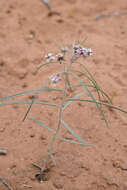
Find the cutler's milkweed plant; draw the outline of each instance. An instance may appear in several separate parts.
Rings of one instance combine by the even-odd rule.
[[[56,55],[49,53],[45,55],[45,63],[38,66],[37,71],[43,68],[47,65],[52,64],[59,64],[62,71],[55,74],[49,77],[45,82],[40,89],[28,91],[1,98],[0,97],[0,101],[6,100],[10,98],[17,97],[23,95],[34,93],[32,101],[17,101],[13,102],[1,103],[0,106],[16,104],[20,104],[21,103],[26,104],[30,104],[26,113],[23,119],[23,121],[26,119],[34,103],[42,105],[56,106],[58,109],[58,120],[56,130],[52,129],[41,121],[33,118],[29,118],[29,119],[47,129],[52,133],[52,138],[46,158],[43,167],[40,167],[41,171],[39,176],[41,183],[44,179],[44,173],[48,165],[50,157],[55,165],[56,163],[53,152],[53,145],[56,140],[60,140],[80,145],[90,145],[76,134],[68,124],[63,120],[62,116],[65,109],[71,104],[75,101],[89,102],[95,104],[107,126],[108,124],[105,115],[102,109],[102,105],[118,110],[122,112],[127,113],[127,112],[113,105],[111,100],[109,97],[102,89],[89,71],[84,60],[93,54],[92,49],[84,47],[83,43],[77,44],[74,43],[72,46],[71,55],[70,55],[68,47],[64,46],[60,48],[60,52]],[[38,94],[43,91],[51,91],[49,92],[56,91],[61,92],[62,97],[60,105],[48,102],[37,101]],[[58,133],[61,127],[61,123],[77,140],[72,140],[65,138],[58,137]],[[80,87],[81,92],[77,94],[71,98],[67,99],[67,92],[72,93],[75,88]],[[47,84],[52,83],[56,84],[55,87],[57,86],[57,82],[63,84],[63,88],[49,88]],[[73,80],[69,80],[71,78],[78,81],[78,84],[73,84]],[[74,70],[74,65],[80,65],[79,69]],[[86,95],[90,98],[80,98],[80,96]],[[94,93],[96,92],[98,96],[98,100],[96,99]],[[107,101],[101,101],[102,98]],[[83,63],[80,62],[82,58]]]

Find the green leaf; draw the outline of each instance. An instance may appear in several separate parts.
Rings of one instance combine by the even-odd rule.
[[[67,101],[65,105],[64,103],[64,107],[62,108],[63,110],[67,108],[65,107],[67,107],[74,101]],[[86,92],[82,92],[78,94],[71,98],[73,99],[77,98],[85,93]]]
[[[112,102],[109,96],[99,87],[97,83],[93,77],[91,78],[86,74],[85,73],[78,70],[73,70],[71,71],[78,72],[83,75],[94,84],[93,85],[92,87],[95,88],[98,94],[99,99],[100,101],[100,92],[104,98],[104,96],[107,97],[107,98],[111,104]],[[91,74],[91,76],[92,76],[92,75]]]
[[[37,90],[29,90],[31,91],[27,91],[19,93],[5,97],[0,98],[0,101],[6,100],[12,98],[24,95],[34,93],[39,91]]]
[[[30,111],[32,107],[32,106],[34,103],[36,99],[38,94],[42,91],[43,87],[44,89],[46,85],[47,87],[47,85],[50,81],[50,79],[46,80],[47,81],[43,84],[45,85],[41,85],[43,86],[38,90],[40,91],[36,92],[30,105],[28,108],[22,121],[24,122],[26,118],[28,115],[28,114]]]
[[[13,102],[7,102],[0,104],[0,106],[12,105],[17,104],[30,104],[33,102],[31,101],[15,101]],[[47,102],[35,101],[34,102],[34,103],[44,105],[54,106],[58,106],[58,104],[55,104]]]
[[[74,62],[80,65],[86,70],[89,75],[91,79],[91,80],[96,87],[97,90],[101,90],[99,91],[102,93],[102,97],[104,94],[106,98],[107,96],[107,98],[111,104],[112,102],[112,101],[110,97],[104,92],[98,84],[97,82],[87,68],[84,64],[78,62]]]
[[[95,102],[98,104],[100,104],[114,109],[118,110],[127,114],[127,111],[124,110],[120,108],[113,105],[102,102],[98,101]],[[82,99],[74,98],[76,99],[71,98],[67,101],[84,101],[92,103],[96,103],[92,100],[86,99]]]
[[[86,146],[86,144],[82,143],[72,140],[65,138],[58,138],[59,140],[71,143],[81,145],[85,146],[84,145]]]
[[[76,142],[76,141],[65,138],[60,137],[56,137],[56,139],[63,141],[69,142],[74,144],[85,145],[90,145],[87,143],[79,137],[78,137],[79,136],[75,134],[72,130],[72,129],[69,129],[69,132],[71,130],[71,132],[73,135],[74,136],[77,138],[77,136],[79,141],[79,138],[81,142],[82,140],[81,144],[80,142]],[[31,120],[38,124],[47,129],[48,129],[54,136],[55,132],[54,130],[50,128],[46,125],[40,121],[36,119],[32,118],[29,118],[29,120]],[[54,160],[53,155],[51,155],[52,159],[55,165],[55,158]],[[65,124],[65,121],[64,123],[66,126],[67,129],[70,127],[66,125],[68,124]]]
[[[81,142],[81,144],[85,145],[89,145],[89,144],[76,134],[71,128],[71,127],[68,126],[66,122],[65,124],[65,121],[61,120],[61,121],[68,131]]]
[[[50,78],[47,80],[46,81],[42,87],[40,88],[38,92],[36,92],[32,101],[31,104],[27,110],[25,115],[23,119],[23,123],[24,122],[26,118],[28,115],[28,114],[30,111],[32,107],[32,104],[33,106],[35,99],[36,101],[37,96],[42,90],[42,89],[46,87],[51,80]],[[56,73],[59,74],[66,73],[64,71],[62,72]],[[48,63],[47,62],[47,64],[48,64]],[[56,75],[56,74],[55,73],[55,75]]]
[[[71,70],[74,72],[78,72],[83,75],[90,81],[93,83],[93,86],[96,90],[98,94],[99,100],[100,98],[99,89],[95,81],[85,73],[78,70]]]
[[[104,113],[100,106],[98,104],[91,92],[87,87],[85,83],[82,82],[82,81],[75,73],[71,72],[69,73],[72,74],[74,77],[75,78],[80,81],[80,83],[85,90],[86,90],[88,94],[91,98],[92,100],[96,105],[96,106],[100,112],[107,126],[108,126],[108,122],[105,117]]]
[[[47,129],[53,134],[55,134],[55,131],[54,130],[50,128],[46,125],[40,121],[36,119],[32,118],[29,118],[29,120],[31,120],[38,124]]]
[[[62,92],[63,90],[56,88],[41,88],[37,90],[32,90],[19,93],[5,97],[0,98],[0,101],[6,100],[12,98],[25,95],[29,94],[36,93],[40,92],[40,90],[47,91],[58,91]]]

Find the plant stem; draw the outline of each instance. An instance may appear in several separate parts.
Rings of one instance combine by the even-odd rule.
[[[65,67],[64,66],[64,71],[66,75],[65,79],[65,83],[63,91],[63,95],[60,107],[59,108],[58,118],[58,122],[56,131],[53,136],[52,139],[51,143],[50,144],[48,154],[45,160],[44,166],[41,168],[40,177],[40,182],[43,182],[43,175],[44,171],[46,168],[48,164],[49,159],[52,155],[52,151],[54,143],[56,139],[56,137],[59,131],[61,123],[63,107],[65,102],[67,90],[68,82],[67,78],[68,72],[71,66],[71,63],[70,63],[67,69],[67,71]]]

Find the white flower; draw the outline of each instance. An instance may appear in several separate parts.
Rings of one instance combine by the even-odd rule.
[[[51,61],[55,60],[55,56],[52,55],[52,53],[49,53],[45,55],[45,57],[47,61],[47,62],[51,62]]]
[[[53,75],[55,76],[51,77],[51,81],[54,83],[57,83],[61,81],[61,77],[60,79],[59,74],[56,74],[58,75]]]
[[[93,54],[92,49],[90,48],[84,48],[83,55],[85,57],[92,56]]]
[[[53,56],[52,53],[47,53],[45,56],[46,59],[48,59]]]

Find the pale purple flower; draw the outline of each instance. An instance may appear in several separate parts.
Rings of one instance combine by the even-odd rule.
[[[59,74],[56,75],[51,78],[51,80],[53,83],[57,83],[61,81],[61,79],[59,75]]]
[[[80,56],[87,57],[92,55],[92,53],[93,53],[91,48],[85,48],[80,45],[75,45],[73,48],[73,56],[75,56],[75,59],[79,58]]]
[[[82,48],[80,45],[75,45],[73,48],[74,54],[79,54],[80,56]]]

